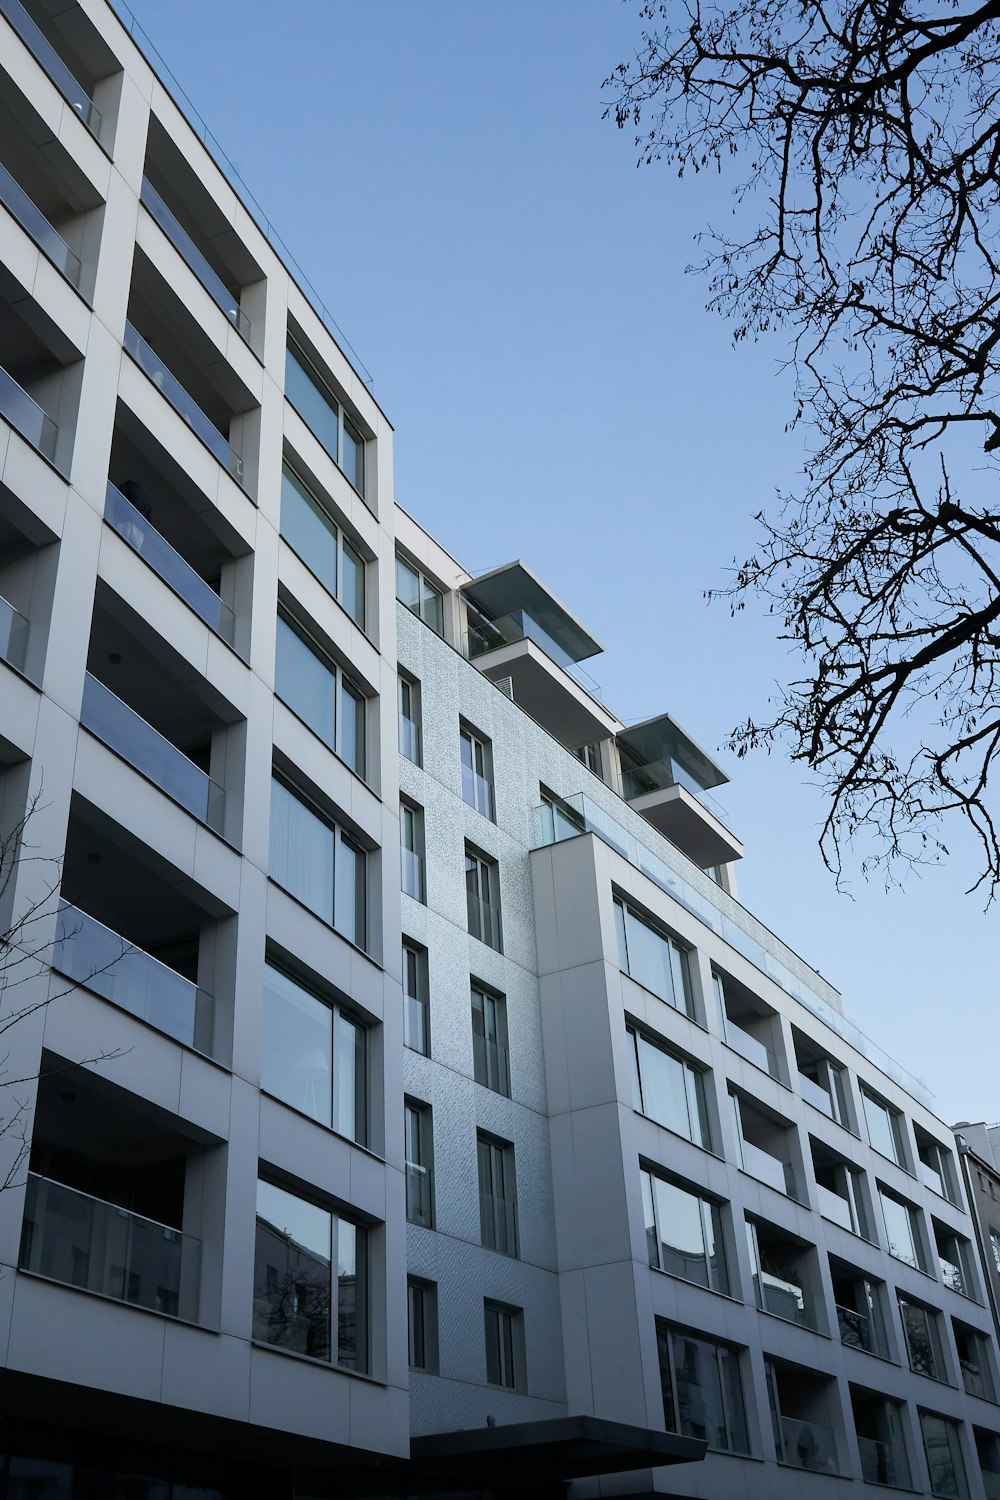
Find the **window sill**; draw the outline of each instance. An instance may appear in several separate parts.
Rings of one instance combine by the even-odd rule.
[[[260,1095],[290,1111],[298,1118],[306,1121],[334,1139],[341,1141],[350,1148],[357,1150],[380,1164],[385,1165],[385,1158],[368,1146],[348,1136],[301,1110],[281,1097],[261,1086]]]
[[[324,1370],[336,1375],[358,1380],[383,1388],[387,1385],[386,1381],[362,1371],[354,1370],[344,1366],[310,1356],[291,1349],[256,1338],[251,1338],[250,1343],[252,1348],[301,1362],[315,1369]]]

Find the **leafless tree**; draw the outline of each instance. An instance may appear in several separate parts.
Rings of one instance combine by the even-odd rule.
[[[39,1011],[80,989],[99,975],[110,971],[131,948],[122,940],[121,952],[101,967],[89,970],[85,978],[63,981],[58,988],[51,988],[46,978],[52,956],[51,921],[58,905],[62,862],[42,854],[31,844],[31,825],[41,808],[39,792],[30,799],[25,813],[0,840],[0,912],[8,912],[18,872],[29,863],[38,863],[46,872],[37,893],[7,921],[0,924],[0,1049],[7,1034]],[[0,1193],[21,1183],[30,1150],[29,1118],[31,1104],[24,1090],[37,1081],[37,1075],[10,1076],[10,1053],[0,1052],[0,1154],[7,1164],[0,1172]],[[120,1048],[82,1059],[82,1065],[110,1062],[123,1055]],[[21,1004],[20,994],[34,990],[34,997]]]
[[[803,664],[760,721],[748,720],[731,734],[737,755],[779,739],[820,776],[830,796],[820,847],[839,875],[845,845],[864,833],[864,868],[940,858],[942,821],[966,820],[978,840],[972,882],[992,899],[1000,886],[1000,840],[988,785],[1000,747],[1000,504],[996,483],[1000,430],[1000,277],[997,236],[1000,174],[1000,0],[968,5],[956,0],[724,0],[660,0],[642,5],[642,45],[607,81],[612,118],[635,132],[640,164],[664,161],[683,175],[710,169],[732,175],[734,230],[707,233],[708,305],[733,320],[735,341],[777,332],[794,377],[796,398],[789,426],[804,431],[808,456],[801,486],[767,519],[755,554],[736,566],[728,596],[735,613],[760,594]]]

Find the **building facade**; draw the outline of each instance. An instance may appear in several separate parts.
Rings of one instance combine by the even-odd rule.
[[[5,1496],[394,1495],[516,1488],[554,1495],[813,1496],[841,1483],[978,1499],[1000,1495],[1000,1372],[988,1288],[955,1142],[922,1089],[845,1018],[837,992],[738,903],[735,870],[744,850],[711,793],[726,775],[669,714],[633,727],[617,720],[584,668],[600,645],[523,563],[473,578],[394,501],[391,425],[330,318],[297,279],[106,0],[0,0],[0,912],[5,1060],[0,1207],[0,1383]]]

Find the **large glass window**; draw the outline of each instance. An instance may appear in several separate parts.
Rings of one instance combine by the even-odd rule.
[[[861,1092],[870,1141],[875,1149],[905,1169],[907,1164],[904,1148],[901,1116],[883,1101],[862,1088]]]
[[[711,1140],[701,1072],[689,1063],[651,1042],[642,1034],[630,1027],[628,1031],[634,1062],[633,1078],[636,1108],[655,1121],[700,1146],[711,1149]]]
[[[463,800],[489,819],[494,820],[494,796],[491,747],[489,742],[479,737],[468,728],[463,727],[460,732]]]
[[[366,946],[366,879],[365,854],[348,836],[324,818],[276,776],[271,782],[269,873],[272,879],[360,948]]]
[[[737,1351],[726,1345],[672,1326],[657,1318],[656,1325],[665,1426],[667,1430],[685,1436],[706,1440],[710,1448],[747,1454],[749,1447]]]
[[[286,349],[285,395],[327,452],[363,497],[365,490],[364,440],[359,428],[343,411],[340,403],[306,354],[293,340],[289,339]]]
[[[440,590],[430,583],[418,569],[398,556],[396,562],[396,599],[412,612],[440,636],[444,635],[444,617],[443,596]]]
[[[898,1259],[921,1270],[926,1270],[925,1258],[919,1226],[919,1211],[913,1206],[898,1198],[879,1184],[879,1193],[889,1253]]]
[[[282,536],[310,570],[364,631],[366,622],[365,585],[365,563],[360,553],[346,538],[336,523],[300,477],[286,463],[282,470],[280,529]]]
[[[367,1371],[368,1348],[367,1237],[363,1228],[264,1180],[258,1181],[253,1330],[253,1338],[351,1369]]]
[[[615,899],[615,907],[620,967],[641,985],[686,1014],[693,1016],[693,1011],[687,953],[677,942],[657,929],[620,900]]]
[[[264,972],[263,1009],[261,1049],[261,1087],[303,1113],[360,1143],[366,1142],[367,1103],[366,1088],[366,1030],[338,1006],[319,999],[284,972],[268,962]]]
[[[402,946],[402,978],[404,1002],[404,1045],[421,1054],[429,1055],[429,1012],[426,950],[420,948],[404,939]]]
[[[915,1372],[936,1380],[944,1380],[944,1375],[937,1313],[911,1298],[898,1293],[898,1304],[910,1367]]]
[[[920,1411],[921,1434],[930,1477],[931,1493],[949,1500],[968,1500],[969,1490],[961,1451],[960,1424],[938,1413]]]
[[[365,697],[359,688],[307,636],[304,631],[283,615],[278,614],[276,635],[275,691],[300,719],[363,779],[366,767]]]
[[[513,1257],[518,1255],[518,1242],[514,1151],[512,1145],[480,1132],[477,1136],[477,1151],[480,1199],[481,1243],[486,1247]]]
[[[692,1190],[679,1186],[643,1169],[641,1173],[647,1244],[650,1266],[723,1293],[728,1293],[729,1285],[724,1254],[718,1205]]]
[[[474,1073],[475,1081],[496,1092],[510,1097],[510,1087],[506,999],[473,983],[471,987],[471,1012],[473,1039]]]

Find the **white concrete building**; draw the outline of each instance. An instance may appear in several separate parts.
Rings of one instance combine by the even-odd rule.
[[[922,1090],[843,1016],[838,994],[739,904],[733,870],[744,850],[710,794],[726,775],[670,716],[625,727],[581,668],[600,645],[521,562],[473,579],[394,502],[391,427],[331,319],[297,280],[107,0],[0,0],[0,834],[24,828],[0,881],[0,929],[13,928],[2,971],[5,1063],[0,1154],[0,1399],[4,1500],[29,1496],[230,1497],[499,1493],[798,1497],[889,1488],[979,1500],[1000,1494],[1000,1382],[994,1329],[955,1143]]]

